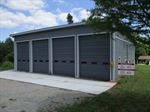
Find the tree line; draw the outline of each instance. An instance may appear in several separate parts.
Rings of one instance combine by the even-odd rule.
[[[12,62],[13,64],[14,60],[14,51],[13,53],[14,49],[13,51],[14,45],[13,46],[13,41],[10,37],[8,38],[4,41],[0,41],[0,64],[4,63],[6,61]]]

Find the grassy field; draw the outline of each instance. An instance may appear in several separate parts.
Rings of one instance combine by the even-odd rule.
[[[134,76],[124,76],[118,83],[116,87],[115,87],[111,90],[103,93],[97,96],[92,98],[88,98],[80,103],[76,103],[76,104],[64,107],[58,110],[58,112],[150,112],[150,66],[142,65],[136,65],[136,69],[135,74]]]

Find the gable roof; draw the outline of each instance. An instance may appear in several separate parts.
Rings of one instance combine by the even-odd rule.
[[[139,56],[139,58],[137,59],[142,60],[150,60],[150,56]]]
[[[45,31],[50,30],[58,29],[63,28],[72,27],[76,26],[85,25],[85,23],[83,22],[78,22],[80,23],[76,23],[70,24],[62,25],[50,27],[38,29],[27,31],[18,33],[10,34],[11,37],[13,37],[21,35],[33,33]]]

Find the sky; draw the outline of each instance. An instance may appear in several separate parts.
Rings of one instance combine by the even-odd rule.
[[[67,20],[66,18],[68,13],[70,13],[73,17],[74,23],[80,22],[84,19],[86,19],[89,17],[90,13],[88,10],[94,8],[94,4],[93,0],[0,0],[0,41],[4,41],[5,39],[9,37],[10,34],[22,32],[30,30],[54,26],[67,24]]]

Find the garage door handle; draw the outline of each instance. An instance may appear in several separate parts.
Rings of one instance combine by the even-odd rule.
[[[104,62],[101,64],[105,65],[109,65],[109,63],[108,62]]]
[[[87,62],[80,62],[83,64],[87,64]]]
[[[93,64],[97,64],[97,62],[90,62]]]
[[[70,61],[70,63],[74,63],[74,61]]]

